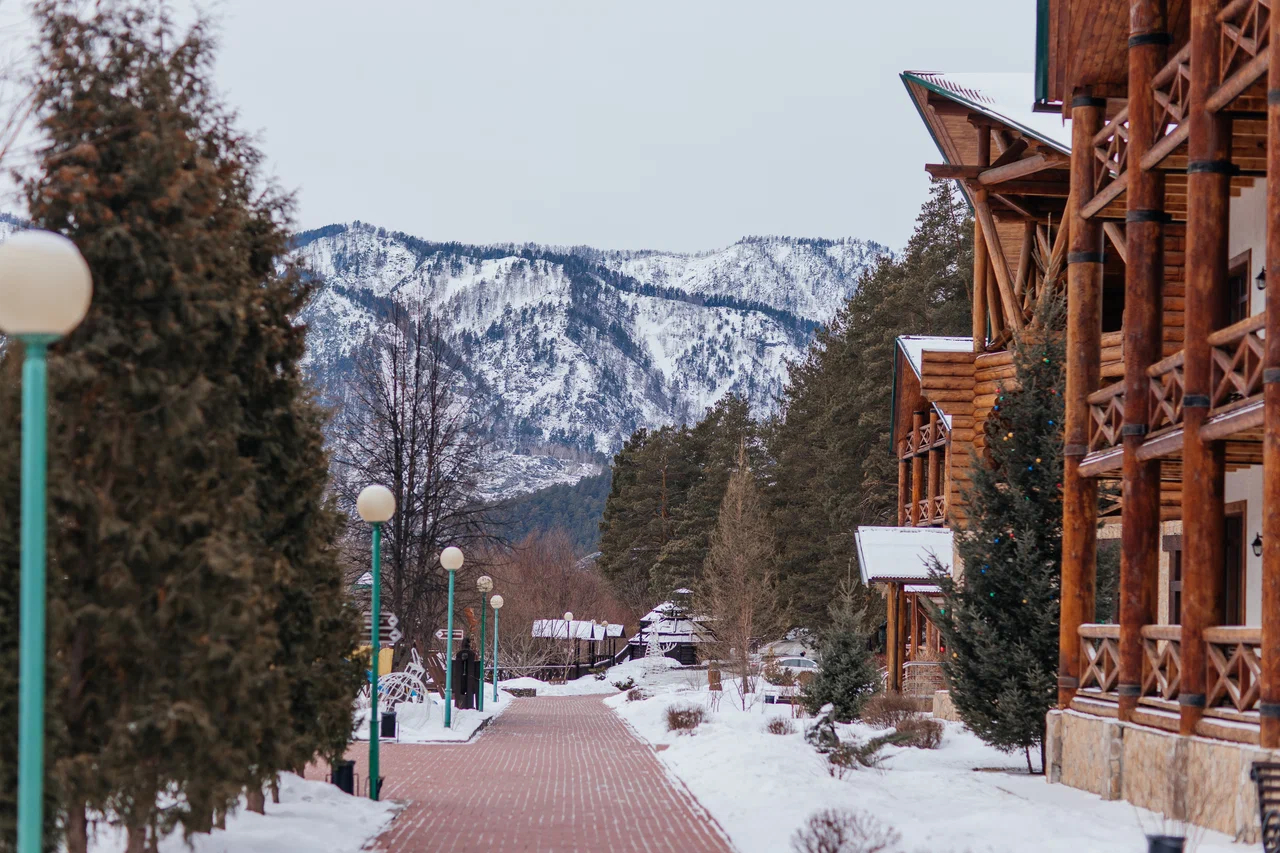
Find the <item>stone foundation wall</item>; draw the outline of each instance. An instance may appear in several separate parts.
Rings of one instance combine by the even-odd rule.
[[[1049,783],[1060,783],[1091,792],[1107,799],[1121,799],[1176,820],[1183,820],[1224,833],[1248,844],[1258,843],[1259,821],[1255,788],[1248,775],[1254,761],[1280,760],[1280,754],[1252,746],[1198,737],[1184,737],[1166,731],[1070,711],[1053,710],[1048,713],[1046,740],[1046,775]]]
[[[949,691],[945,690],[939,690],[934,693],[932,701],[932,713],[935,718],[944,720],[960,722],[960,719],[950,698]]]

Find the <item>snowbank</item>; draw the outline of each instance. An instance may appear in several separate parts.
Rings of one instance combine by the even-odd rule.
[[[264,816],[242,809],[227,817],[226,829],[193,836],[189,847],[179,830],[160,841],[160,853],[352,853],[360,850],[387,825],[400,806],[389,802],[377,802],[345,794],[330,783],[306,780],[292,774],[282,774],[280,784],[280,804],[267,802]],[[123,853],[128,845],[125,831],[112,827],[101,827],[90,842],[90,853]]]
[[[527,676],[500,681],[500,687],[504,689],[536,689],[538,696],[571,696],[611,694],[618,692],[617,684],[626,683],[629,678],[636,686],[649,687],[677,682],[688,682],[683,686],[706,685],[706,673],[702,670],[685,670],[677,660],[661,657],[632,660],[609,668],[602,678],[592,673],[564,683],[553,683]]]
[[[959,723],[947,723],[943,744],[936,751],[887,746],[882,769],[853,771],[841,781],[828,775],[824,760],[802,738],[809,720],[797,719],[795,734],[769,735],[764,728],[772,716],[792,717],[790,706],[759,704],[745,712],[726,695],[717,712],[708,711],[708,721],[688,736],[666,731],[666,708],[677,703],[709,704],[706,690],[673,689],[645,700],[629,701],[621,695],[604,699],[642,739],[665,748],[657,755],[727,831],[740,853],[761,853],[791,850],[790,837],[814,811],[832,806],[866,811],[902,833],[901,851],[1020,853],[1031,850],[1047,853],[1127,853],[1147,849],[1143,831],[1159,831],[1160,817],[1122,802],[1106,802],[1093,795],[1026,774],[1024,756],[1003,754],[985,745]],[[1241,853],[1255,847],[1234,844],[1225,836],[1205,831],[1198,853]],[[842,737],[868,738],[883,731],[861,724],[840,727]]]
[[[461,742],[469,740],[485,722],[502,713],[511,703],[513,697],[499,689],[498,701],[493,701],[492,685],[488,685],[483,711],[454,708],[451,715],[451,727],[446,729],[444,725],[444,701],[434,692],[428,696],[429,701],[422,703],[398,703],[396,707],[398,734],[396,742],[405,743]],[[356,711],[354,735],[355,739],[368,742],[369,736],[369,709]]]

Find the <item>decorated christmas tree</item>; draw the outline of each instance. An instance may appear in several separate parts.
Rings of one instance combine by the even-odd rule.
[[[957,533],[956,546],[963,570],[960,581],[940,575],[943,602],[933,615],[948,649],[942,663],[958,714],[975,733],[998,749],[1024,751],[1031,768],[1030,750],[1042,744],[1045,716],[1056,697],[1062,516],[1061,482],[1063,444],[1062,429],[1065,339],[1061,330],[1064,311],[1060,301],[1048,300],[1013,348],[1015,381],[998,396],[985,428],[987,456],[972,467],[968,529]]]

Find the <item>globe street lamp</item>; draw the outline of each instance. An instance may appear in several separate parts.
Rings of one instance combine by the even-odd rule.
[[[498,661],[499,612],[504,604],[504,599],[502,595],[498,594],[493,596],[489,602],[494,611],[494,627],[493,680],[493,699],[495,703],[498,701],[498,682],[499,678]]]
[[[64,236],[34,229],[13,235],[0,248],[0,332],[17,338],[24,346],[22,413],[20,606],[19,741],[17,845],[19,853],[39,853],[43,848],[43,738],[45,689],[47,401],[47,350],[49,345],[75,328],[85,318],[92,296],[92,272],[74,244]]]
[[[485,679],[484,672],[485,618],[489,592],[493,589],[493,581],[489,576],[483,575],[477,579],[477,588],[482,596],[482,604],[480,610],[480,633],[478,659],[480,676],[477,697],[477,709],[483,712],[484,683]]]
[[[441,566],[448,571],[448,599],[446,667],[446,679],[445,728],[451,728],[453,656],[452,651],[454,602],[455,590],[455,573],[464,563],[464,553],[454,545],[444,549],[440,557]]]
[[[567,685],[568,677],[568,662],[571,646],[571,641],[570,637],[571,631],[571,624],[574,614],[570,611],[566,611],[563,617],[566,622],[566,663],[564,669],[564,681]]]
[[[361,518],[372,525],[371,630],[371,701],[369,767],[369,795],[372,800],[378,800],[380,787],[379,766],[378,672],[379,668],[381,615],[380,610],[381,585],[380,572],[381,529],[384,522],[391,520],[396,508],[395,496],[387,487],[380,485],[368,485],[360,493],[357,500],[357,511]]]

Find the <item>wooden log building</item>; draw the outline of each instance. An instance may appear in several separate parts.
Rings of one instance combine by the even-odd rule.
[[[944,446],[950,480],[980,454],[981,420],[1006,373],[988,375],[1048,282],[1064,284],[1068,306],[1059,700],[1046,723],[1049,778],[1253,841],[1258,837],[1258,812],[1248,773],[1254,761],[1280,758],[1280,299],[1267,298],[1280,284],[1280,16],[1272,16],[1272,0],[1038,0],[1036,71],[1009,108],[997,77],[906,73],[903,80],[946,161],[926,168],[935,176],[960,181],[976,213],[972,392],[964,399],[967,373],[921,370],[919,392],[930,404],[895,413],[902,525],[932,524],[934,506],[924,509],[931,469],[926,461],[922,491],[914,436],[946,402],[972,406],[972,421],[954,421]],[[1094,612],[1098,540],[1120,541],[1119,619],[1105,625]],[[947,524],[964,525],[963,507],[953,499],[944,511]]]

